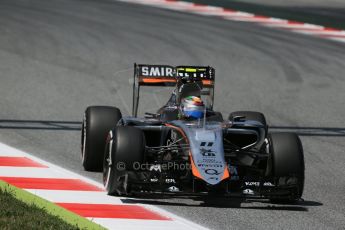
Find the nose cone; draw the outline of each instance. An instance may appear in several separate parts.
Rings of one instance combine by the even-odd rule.
[[[207,130],[200,128],[202,129],[195,129],[190,132],[190,137],[192,138],[190,142],[191,148],[191,152],[195,169],[191,171],[193,171],[194,176],[198,177],[202,179],[206,182],[211,185],[216,185],[229,176],[227,169],[227,165],[224,158],[223,140],[222,135],[222,129],[217,129]]]

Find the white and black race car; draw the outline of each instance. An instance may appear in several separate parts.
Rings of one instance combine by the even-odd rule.
[[[186,66],[134,65],[133,102],[133,115],[125,118],[117,107],[105,106],[91,106],[87,108],[84,115],[81,138],[82,142],[82,162],[85,170],[103,172],[103,182],[109,195],[130,195],[140,193],[151,193],[203,195],[215,193],[223,195],[262,198],[267,198],[273,201],[293,202],[301,198],[303,191],[305,170],[302,144],[298,136],[293,133],[270,133],[263,113],[250,111],[231,112],[228,119],[224,120],[220,112],[213,111],[215,74],[214,68],[201,66]],[[154,114],[151,113],[142,118],[137,117],[140,87],[145,85],[154,86],[173,86],[174,90],[168,102]],[[204,116],[198,120],[184,119],[180,116],[180,109],[181,99],[188,96],[194,96],[203,97],[207,101]]]

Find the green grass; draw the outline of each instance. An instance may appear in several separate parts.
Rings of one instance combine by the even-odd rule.
[[[102,227],[86,219],[66,210],[61,207],[54,204],[20,189],[14,187],[0,180],[0,229],[54,229],[68,230],[77,229],[103,229]]]
[[[79,229],[78,227],[68,224],[61,219],[57,217],[53,216],[49,214],[43,209],[38,207],[34,204],[29,205],[16,199],[9,191],[1,189],[0,192],[0,202],[1,206],[0,211],[0,223],[1,229],[64,229]]]

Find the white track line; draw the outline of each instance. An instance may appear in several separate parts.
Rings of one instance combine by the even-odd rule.
[[[45,168],[25,167],[17,167],[5,166],[1,166],[0,169],[0,175],[4,177],[19,177],[40,178],[56,178],[67,179],[71,179],[75,178],[74,176],[65,172],[57,170],[53,168]]]
[[[88,218],[88,219],[109,229],[122,230],[122,229],[137,230],[163,230],[161,229],[168,230],[175,230],[194,229],[189,226],[179,225],[175,225],[170,223],[154,220],[133,220],[129,221],[124,219],[117,219],[117,220],[106,218]],[[199,228],[193,228],[196,229],[201,229]]]
[[[41,197],[52,202],[59,203],[69,203],[92,204],[122,204],[123,202],[117,197],[107,196],[106,192],[80,191],[69,191],[63,190],[61,191],[53,190],[31,189],[24,189],[27,191],[33,194]]]
[[[332,38],[328,38],[330,39],[341,42],[345,42],[345,38],[341,38],[331,37]]]

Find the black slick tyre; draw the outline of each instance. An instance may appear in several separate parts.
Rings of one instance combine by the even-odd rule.
[[[81,138],[81,142],[82,162],[83,166],[86,171],[102,172],[103,166],[104,151],[106,140],[109,130],[113,129],[117,124],[122,117],[121,113],[119,109],[115,107],[105,106],[90,106],[85,111],[83,120]]]
[[[103,183],[109,195],[126,195],[130,193],[131,188],[130,179],[131,175],[135,174],[135,171],[139,169],[144,160],[145,150],[145,137],[143,131],[137,128],[128,126],[119,126],[109,132],[105,149],[103,165]]]
[[[304,157],[303,148],[301,142],[299,138],[296,134],[292,133],[271,133],[268,137],[270,145],[270,153],[269,164],[271,164],[271,176],[277,179],[278,186],[283,186],[294,187],[293,193],[287,196],[280,196],[272,197],[271,200],[272,202],[285,203],[292,203],[298,200],[302,197],[304,187],[305,169]]]

